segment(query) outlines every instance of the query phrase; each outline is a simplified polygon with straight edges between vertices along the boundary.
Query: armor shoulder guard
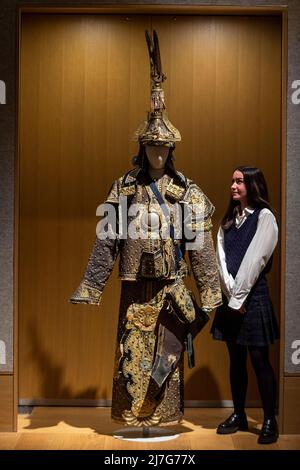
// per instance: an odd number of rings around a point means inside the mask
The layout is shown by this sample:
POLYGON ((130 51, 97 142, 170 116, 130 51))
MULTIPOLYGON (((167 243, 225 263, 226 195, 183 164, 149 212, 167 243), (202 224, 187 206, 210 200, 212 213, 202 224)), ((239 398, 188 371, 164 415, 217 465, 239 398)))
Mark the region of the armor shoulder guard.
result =
POLYGON ((177 171, 176 170, 176 175, 173 177, 171 179, 166 190, 166 196, 172 200, 179 202, 181 202, 182 199, 187 189, 189 181, 181 172, 177 171))
POLYGON ((139 169, 133 169, 128 172, 116 180, 114 182, 110 189, 107 197, 105 202, 115 204, 119 204, 119 196, 127 196, 134 195, 136 191, 136 180, 139 169))
POLYGON ((211 202, 201 189, 197 185, 191 181, 189 181, 188 188, 182 200, 182 203, 199 205, 201 211, 203 211, 204 216, 204 220, 210 219, 216 209, 211 202))
POLYGON ((110 189, 106 198, 105 203, 118 204, 119 200, 119 179, 117 180, 115 180, 110 189))
POLYGON ((134 195, 136 191, 137 181, 137 177, 140 171, 140 168, 135 169, 131 170, 122 177, 120 179, 120 195, 125 196, 132 196, 134 195))

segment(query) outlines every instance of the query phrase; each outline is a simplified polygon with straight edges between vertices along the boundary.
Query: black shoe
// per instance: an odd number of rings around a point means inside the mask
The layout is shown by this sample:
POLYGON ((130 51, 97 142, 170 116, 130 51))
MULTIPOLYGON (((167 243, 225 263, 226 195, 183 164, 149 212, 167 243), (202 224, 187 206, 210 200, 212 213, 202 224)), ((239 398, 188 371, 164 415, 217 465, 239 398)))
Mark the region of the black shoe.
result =
POLYGON ((265 419, 258 439, 258 443, 263 444, 268 444, 273 443, 277 441, 279 435, 278 430, 278 426, 275 418, 269 418, 265 419))
POLYGON ((220 434, 229 434, 237 432, 239 430, 243 431, 247 431, 248 429, 248 425, 247 418, 245 414, 238 414, 234 413, 217 427, 217 433, 220 434))

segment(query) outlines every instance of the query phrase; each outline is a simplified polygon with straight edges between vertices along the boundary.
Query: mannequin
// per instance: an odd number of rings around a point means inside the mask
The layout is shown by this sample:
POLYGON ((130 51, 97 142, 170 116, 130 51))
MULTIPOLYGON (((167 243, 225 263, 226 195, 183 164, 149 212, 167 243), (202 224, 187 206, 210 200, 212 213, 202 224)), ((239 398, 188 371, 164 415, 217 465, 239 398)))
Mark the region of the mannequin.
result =
MULTIPOLYGON (((114 437, 121 440, 147 441, 150 442, 171 440, 176 438, 180 435, 162 427, 154 427, 142 426, 141 428, 137 427, 129 427, 118 430, 114 433, 114 437)), ((165 167, 169 152, 169 148, 164 146, 153 146, 147 145, 145 149, 149 164, 148 173, 152 180, 156 182, 162 178, 166 171, 165 167)), ((152 213, 152 225, 155 225, 156 221, 152 213)))
POLYGON ((174 145, 181 140, 180 132, 169 122, 166 114, 162 83, 166 77, 162 74, 157 34, 153 32, 153 38, 146 32, 150 60, 151 92, 151 109, 147 118, 135 133, 135 138, 139 143, 139 151, 134 160, 135 168, 114 182, 105 202, 115 209, 118 219, 116 224, 107 220, 107 230, 97 236, 82 282, 71 298, 71 302, 99 305, 102 293, 118 256, 120 256, 120 276, 122 283, 113 381, 112 418, 130 427, 135 426, 144 437, 150 435, 154 426, 180 423, 183 415, 183 344, 161 323, 161 313, 165 305, 166 290, 176 279, 185 277, 189 272, 183 255, 187 245, 181 219, 174 216, 184 208, 190 210, 189 229, 201 234, 202 246, 190 248, 188 252, 192 269, 198 287, 202 309, 209 311, 221 304, 221 293, 211 232, 211 217, 214 211, 213 205, 197 185, 174 168, 173 157, 174 145), (166 217, 166 213, 175 218, 172 224, 176 240, 170 235, 171 218, 166 217), (126 212, 122 211, 124 199, 126 203, 126 212), (178 251, 182 254, 179 260, 178 251))

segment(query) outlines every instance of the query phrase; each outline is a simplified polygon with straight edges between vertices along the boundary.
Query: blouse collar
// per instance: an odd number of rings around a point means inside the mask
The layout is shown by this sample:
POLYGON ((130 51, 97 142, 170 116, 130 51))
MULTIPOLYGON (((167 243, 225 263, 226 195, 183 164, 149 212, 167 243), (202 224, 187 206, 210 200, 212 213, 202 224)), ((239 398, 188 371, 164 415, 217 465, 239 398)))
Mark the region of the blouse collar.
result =
POLYGON ((250 207, 245 207, 247 208, 244 208, 241 214, 237 213, 236 218, 236 226, 240 226, 242 222, 244 222, 249 215, 254 214, 252 213, 256 210, 250 207))

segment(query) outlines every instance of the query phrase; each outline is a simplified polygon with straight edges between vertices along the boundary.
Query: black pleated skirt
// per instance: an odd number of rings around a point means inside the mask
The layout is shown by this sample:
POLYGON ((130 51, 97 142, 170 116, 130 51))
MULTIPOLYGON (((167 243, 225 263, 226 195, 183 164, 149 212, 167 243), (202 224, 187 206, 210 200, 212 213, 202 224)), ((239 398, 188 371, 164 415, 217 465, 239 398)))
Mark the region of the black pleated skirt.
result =
POLYGON ((211 328, 211 332, 214 339, 229 342, 233 342, 237 344, 248 346, 265 346, 274 343, 279 337, 279 329, 270 297, 266 277, 261 277, 252 289, 245 302, 246 311, 245 315, 228 307, 228 302, 225 296, 223 299, 223 305, 217 308, 214 320, 211 328))

